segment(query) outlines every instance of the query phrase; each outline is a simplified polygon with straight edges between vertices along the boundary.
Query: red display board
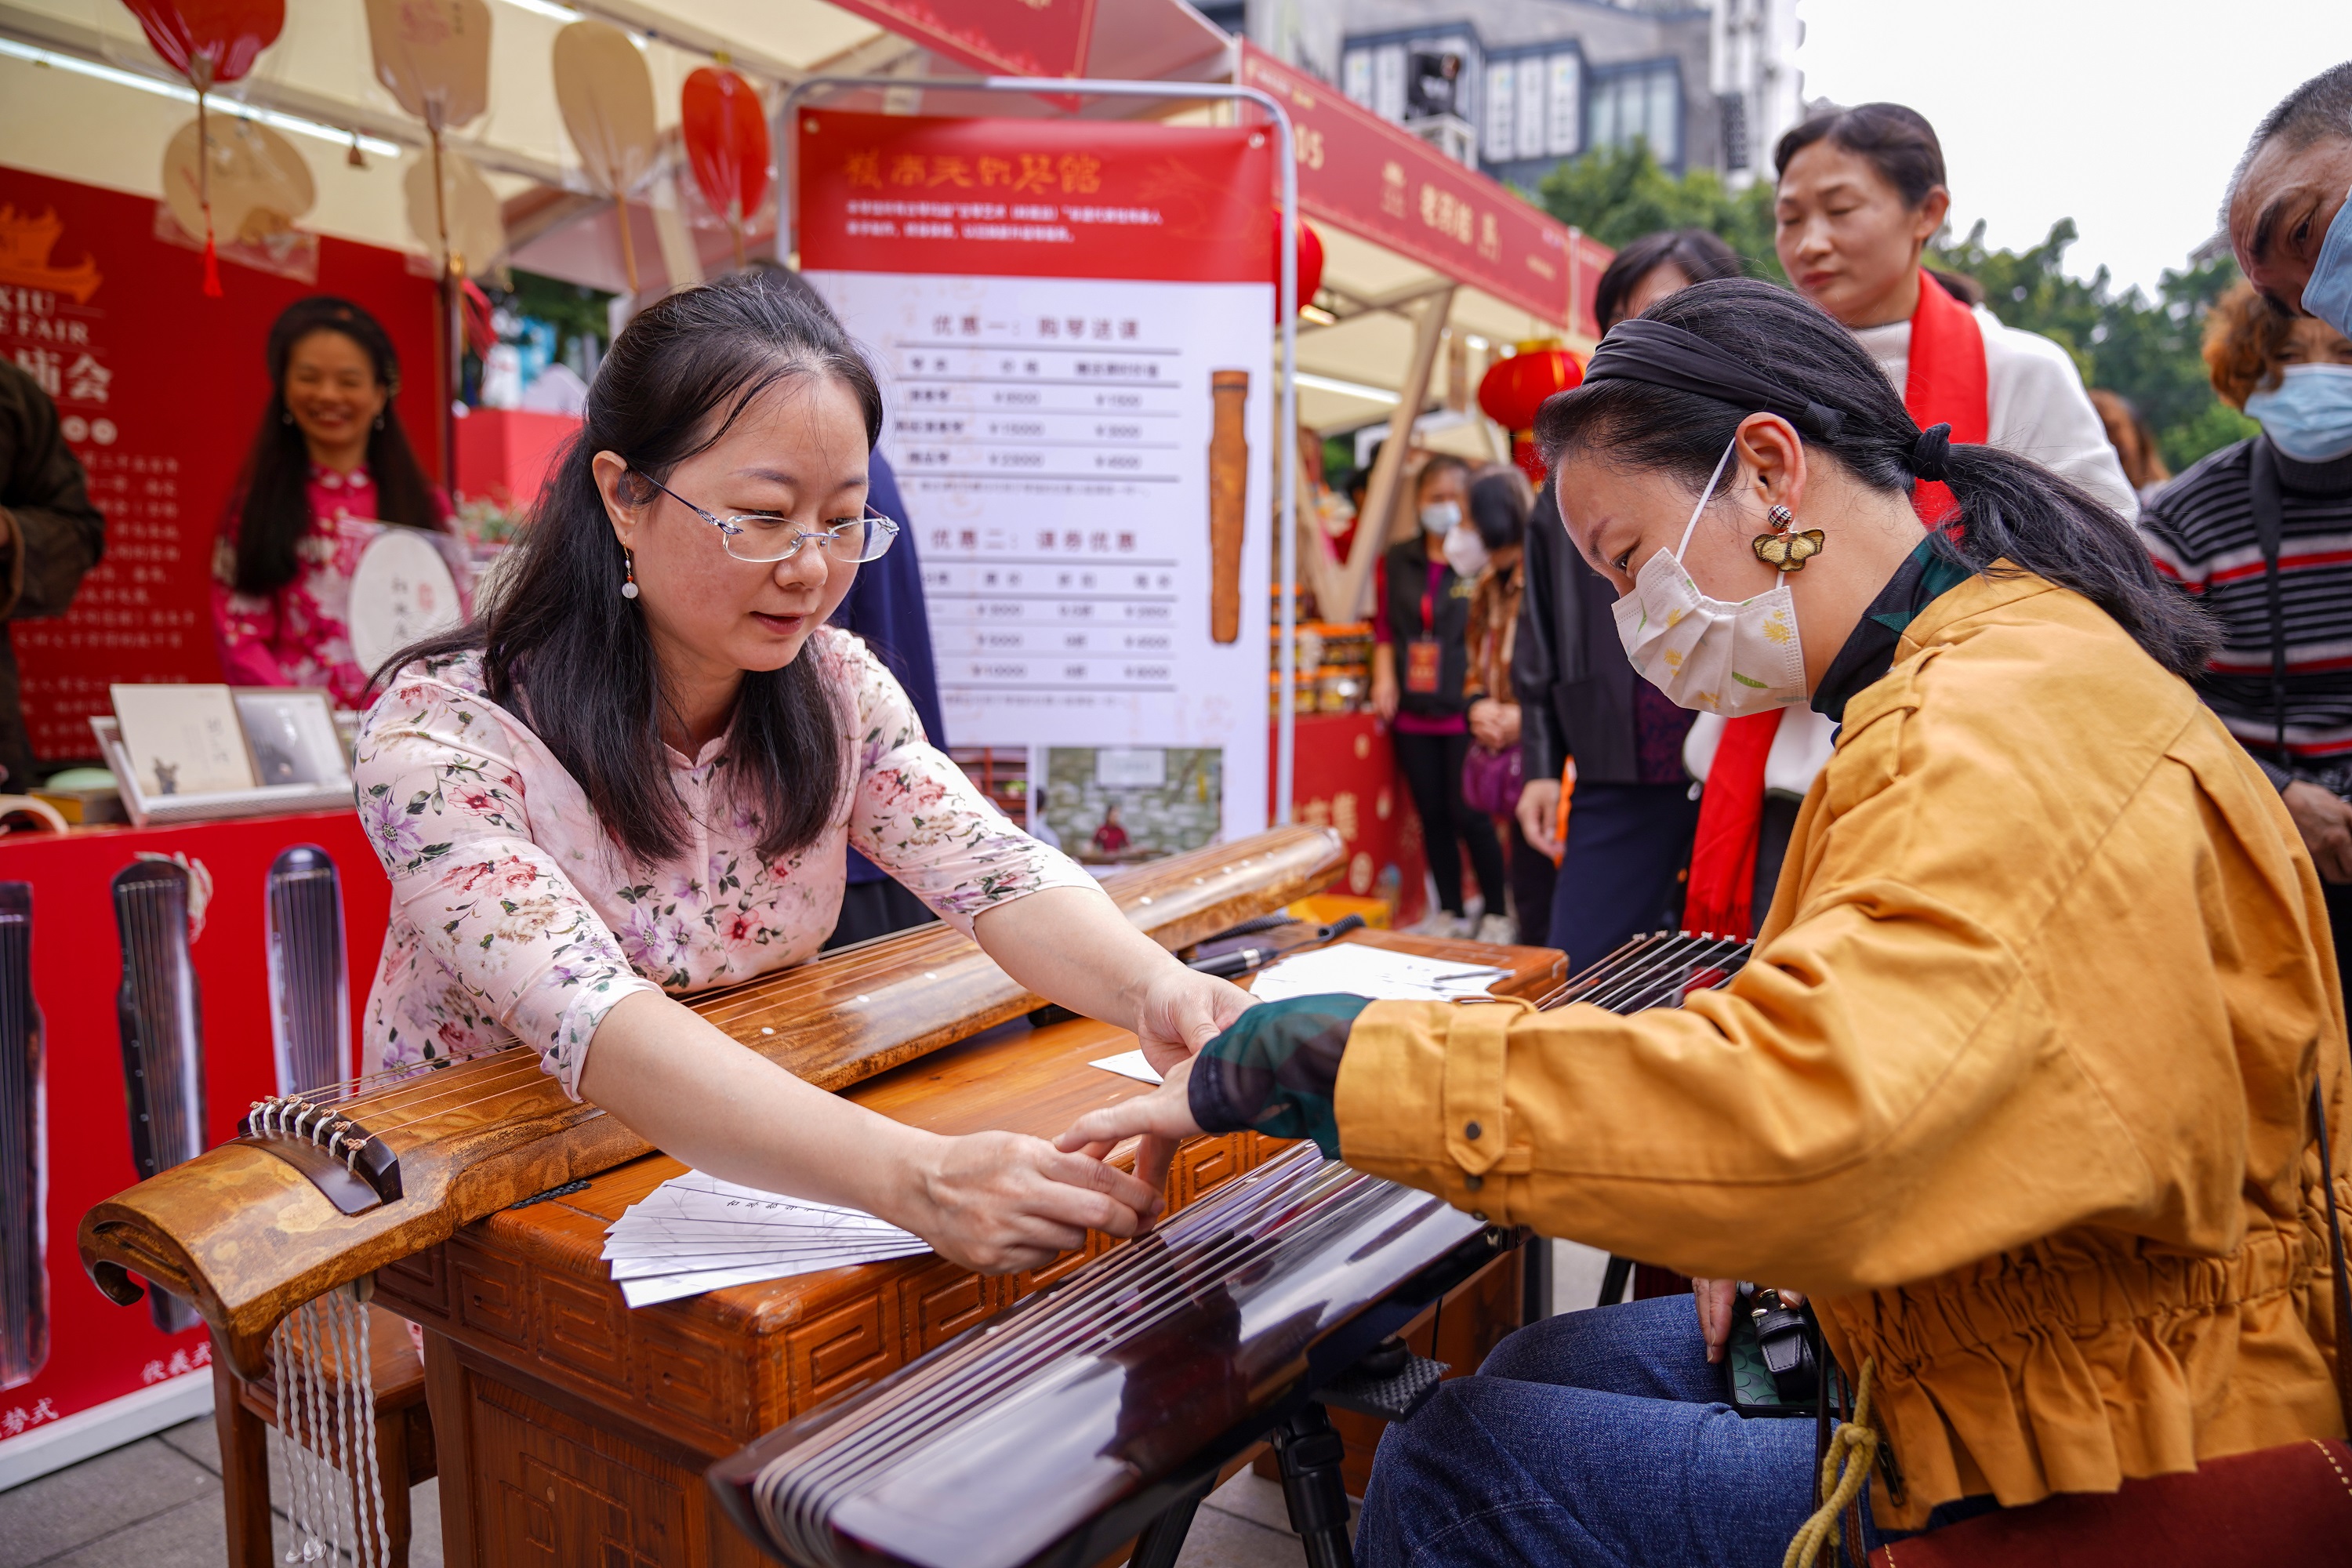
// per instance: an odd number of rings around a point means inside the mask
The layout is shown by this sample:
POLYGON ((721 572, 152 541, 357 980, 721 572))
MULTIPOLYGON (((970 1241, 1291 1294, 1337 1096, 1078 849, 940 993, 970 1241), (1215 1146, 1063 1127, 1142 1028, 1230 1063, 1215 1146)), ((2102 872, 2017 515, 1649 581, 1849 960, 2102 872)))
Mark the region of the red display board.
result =
POLYGON ((181 856, 210 876, 211 896, 191 953, 200 989, 207 1142, 226 1141, 250 1101, 277 1090, 266 955, 265 878, 281 851, 305 843, 327 851, 340 874, 354 1041, 388 921, 389 887, 354 812, 338 811, 172 828, 95 830, 0 839, 0 880, 31 883, 33 996, 45 1019, 47 1252, 50 1343, 47 1362, 29 1382, 0 1393, 0 1456, 12 1438, 173 1377, 198 1373, 209 1363, 209 1342, 201 1328, 169 1336, 157 1330, 146 1307, 121 1308, 103 1299, 81 1271, 75 1239, 80 1217, 91 1205, 136 1182, 126 1107, 125 1069, 116 1012, 123 954, 111 900, 111 879, 143 855, 181 856))
POLYGON ((1266 131, 1169 127, 1138 122, 922 118, 803 110, 798 140, 799 248, 804 270, 1264 284, 1274 271, 1276 220, 1269 198, 1273 165, 1266 131))
POLYGON ((1293 798, 1295 822, 1333 827, 1339 832, 1349 858, 1348 868, 1330 891, 1393 900, 1397 928, 1415 923, 1428 912, 1423 828, 1397 768, 1387 724, 1367 713, 1298 715, 1293 798))
MULTIPOLYGON (((1293 121, 1300 209, 1555 323, 1570 320, 1570 231, 1524 199, 1348 99, 1333 88, 1244 43, 1240 81, 1275 96, 1293 121)), ((1593 256, 1589 248, 1578 260, 1588 266, 1593 256)))
POLYGON ((240 266, 222 256, 223 298, 204 297, 199 255, 156 237, 156 201, 0 166, 0 353, 29 371, 57 402, 68 440, 89 470, 91 497, 106 515, 106 552, 62 619, 12 623, 28 727, 36 753, 49 759, 94 755, 87 716, 106 711, 110 684, 220 680, 209 606, 209 577, 218 524, 269 394, 265 342, 274 318, 293 300, 318 292, 352 299, 382 321, 403 363, 399 414, 429 472, 438 473, 433 282, 412 275, 401 252, 329 238, 320 241, 316 288, 240 266))

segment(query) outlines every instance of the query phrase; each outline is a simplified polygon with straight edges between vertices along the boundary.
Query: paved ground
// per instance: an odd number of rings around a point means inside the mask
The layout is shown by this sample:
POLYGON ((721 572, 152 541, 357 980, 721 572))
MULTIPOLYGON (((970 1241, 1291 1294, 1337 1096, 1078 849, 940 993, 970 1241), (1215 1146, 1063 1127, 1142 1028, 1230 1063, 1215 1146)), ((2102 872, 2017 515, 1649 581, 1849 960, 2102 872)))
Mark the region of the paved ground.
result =
MULTIPOLYGON (((0 1494, 0 1568, 226 1568, 220 1467, 212 1418, 207 1415, 0 1494)), ((1303 1550, 1289 1530, 1279 1487, 1245 1471, 1211 1497, 1197 1515, 1181 1561, 1182 1568, 1291 1568, 1304 1563, 1303 1550)), ((1554 1310, 1574 1310, 1593 1304, 1604 1258, 1586 1248, 1556 1242, 1554 1310)), ((441 1568, 438 1496, 434 1482, 414 1491, 413 1568, 441 1568)), ((278 1542, 281 1553, 287 1541, 280 1515, 278 1542)))

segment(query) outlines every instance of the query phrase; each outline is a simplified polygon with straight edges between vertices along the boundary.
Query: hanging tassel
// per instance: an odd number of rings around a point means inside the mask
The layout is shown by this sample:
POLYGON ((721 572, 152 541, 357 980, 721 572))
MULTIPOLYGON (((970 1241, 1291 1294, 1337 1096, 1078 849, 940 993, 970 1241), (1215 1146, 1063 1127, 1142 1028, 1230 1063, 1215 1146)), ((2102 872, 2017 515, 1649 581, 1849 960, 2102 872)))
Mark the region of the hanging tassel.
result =
POLYGON ((213 155, 208 126, 206 91, 211 78, 208 67, 195 81, 197 105, 199 194, 205 222, 205 232, 203 254, 203 293, 206 298, 222 299, 224 292, 218 273, 212 210, 209 200, 209 174, 213 155))

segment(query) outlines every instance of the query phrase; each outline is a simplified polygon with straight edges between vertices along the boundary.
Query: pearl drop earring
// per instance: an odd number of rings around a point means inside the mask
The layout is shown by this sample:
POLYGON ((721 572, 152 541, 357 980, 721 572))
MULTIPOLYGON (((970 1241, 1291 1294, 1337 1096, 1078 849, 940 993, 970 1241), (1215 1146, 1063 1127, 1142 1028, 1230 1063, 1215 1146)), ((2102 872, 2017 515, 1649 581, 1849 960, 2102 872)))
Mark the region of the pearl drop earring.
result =
POLYGON ((639 589, 634 579, 634 563, 633 557, 625 552, 625 582, 621 591, 622 596, 627 599, 634 600, 639 597, 639 589))

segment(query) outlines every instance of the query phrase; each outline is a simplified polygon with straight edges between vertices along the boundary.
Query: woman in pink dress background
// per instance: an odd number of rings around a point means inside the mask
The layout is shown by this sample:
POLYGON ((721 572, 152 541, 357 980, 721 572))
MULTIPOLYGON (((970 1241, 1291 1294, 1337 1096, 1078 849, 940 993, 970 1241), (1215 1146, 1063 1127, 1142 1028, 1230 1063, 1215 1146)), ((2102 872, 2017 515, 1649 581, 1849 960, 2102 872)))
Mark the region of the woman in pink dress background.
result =
POLYGON ((212 611, 226 679, 233 685, 324 687, 340 708, 362 708, 370 675, 354 658, 348 631, 352 575, 366 545, 385 522, 446 532, 448 509, 418 464, 392 404, 401 378, 397 357, 384 329, 364 310, 342 299, 322 296, 299 300, 281 314, 267 340, 272 392, 215 547, 212 611))

